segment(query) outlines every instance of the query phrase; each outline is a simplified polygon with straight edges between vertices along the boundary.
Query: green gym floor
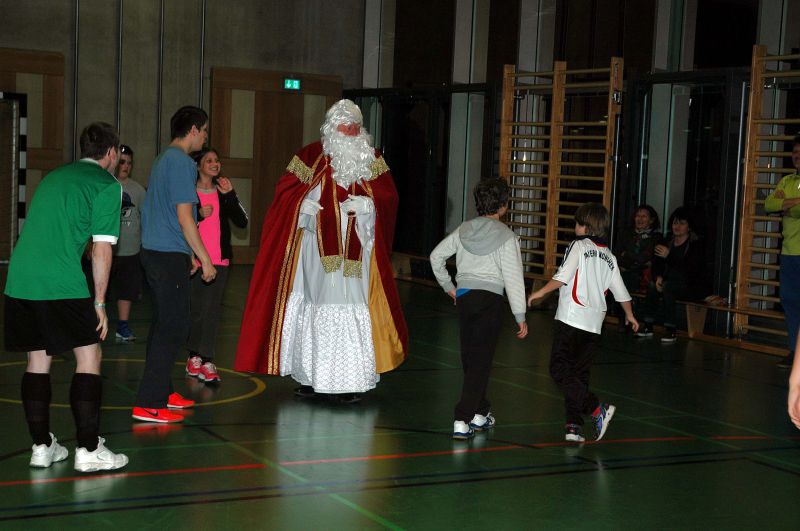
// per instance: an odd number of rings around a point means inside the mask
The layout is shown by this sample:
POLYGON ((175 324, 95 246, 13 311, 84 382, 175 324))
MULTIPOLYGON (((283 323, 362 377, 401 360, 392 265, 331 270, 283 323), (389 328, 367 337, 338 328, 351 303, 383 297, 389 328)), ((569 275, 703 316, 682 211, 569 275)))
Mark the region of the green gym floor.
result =
POLYGON ((785 404, 787 371, 776 368, 777 358, 680 338, 675 345, 661 346, 657 339, 637 340, 606 326, 592 375, 592 387, 602 400, 616 404, 617 412, 603 441, 580 446, 563 442, 562 398, 547 374, 552 315, 544 311, 529 312, 530 335, 517 341, 510 312, 498 347, 489 392, 498 426, 466 443, 451 440, 452 409, 461 385, 456 309, 440 289, 399 282, 411 339, 409 359, 356 405, 339 405, 323 399, 295 399, 291 378, 255 377, 230 371, 251 268, 242 266, 233 269, 226 296, 217 349, 223 383, 213 388, 183 375, 183 352, 173 374, 176 390, 200 402, 181 425, 136 424, 129 414, 142 369, 150 309, 147 300, 134 306, 131 327, 141 339, 133 344, 104 343, 104 407, 101 430, 109 448, 129 454, 130 464, 119 472, 78 475, 73 469, 74 429, 66 398, 74 365, 70 355, 53 364, 52 430, 70 451, 70 459, 43 470, 29 468, 30 442, 18 396, 25 354, 4 353, 0 361, 0 410, 4 427, 0 445, 0 529, 214 529, 301 529, 305 530, 402 529, 800 529, 800 433, 788 421, 785 404))

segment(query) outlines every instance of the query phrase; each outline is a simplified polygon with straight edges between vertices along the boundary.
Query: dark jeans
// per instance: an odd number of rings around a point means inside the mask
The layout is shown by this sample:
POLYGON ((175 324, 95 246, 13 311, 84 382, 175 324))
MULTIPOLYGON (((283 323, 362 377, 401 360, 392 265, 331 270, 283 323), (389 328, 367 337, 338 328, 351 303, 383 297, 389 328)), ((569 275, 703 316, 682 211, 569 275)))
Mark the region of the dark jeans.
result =
POLYGON ((589 391, 589 382, 591 365, 593 360, 594 348, 600 335, 575 328, 560 321, 554 321, 553 342, 550 361, 550 375, 564 395, 565 399, 565 420, 567 424, 584 425, 583 416, 593 413, 599 404, 598 398, 589 391))
POLYGON ((461 397, 455 407, 454 419, 469 423, 475 414, 486 415, 490 410, 490 402, 485 398, 493 358, 500 330, 505 302, 503 297, 492 292, 481 290, 472 290, 457 299, 457 305, 460 329, 460 337, 463 378, 461 397))
POLYGON ((662 292, 658 292, 653 282, 649 286, 642 314, 643 319, 647 325, 651 326, 655 321, 660 309, 663 316, 663 323, 665 327, 674 330, 677 326, 676 300, 681 299, 688 299, 692 298, 688 290, 688 284, 685 279, 679 278, 663 279, 662 286, 662 292), (661 305, 659 309, 659 302, 661 305))
POLYGON ((217 275, 214 281, 207 285, 202 279, 201 271, 197 272, 191 280, 191 327, 187 344, 188 350, 196 352, 205 359, 213 359, 215 351, 215 344, 222 300, 227 279, 229 267, 216 265, 217 275))
POLYGON ((142 249, 141 256, 146 278, 152 292, 153 308, 153 318, 147 341, 145 369, 135 402, 136 406, 150 408, 165 408, 169 394, 173 392, 171 376, 177 354, 184 346, 188 336, 190 324, 190 256, 183 253, 161 252, 142 249))
POLYGON ((780 255, 780 300, 785 313, 785 318, 788 334, 789 350, 793 352, 795 348, 800 324, 800 255, 780 255))

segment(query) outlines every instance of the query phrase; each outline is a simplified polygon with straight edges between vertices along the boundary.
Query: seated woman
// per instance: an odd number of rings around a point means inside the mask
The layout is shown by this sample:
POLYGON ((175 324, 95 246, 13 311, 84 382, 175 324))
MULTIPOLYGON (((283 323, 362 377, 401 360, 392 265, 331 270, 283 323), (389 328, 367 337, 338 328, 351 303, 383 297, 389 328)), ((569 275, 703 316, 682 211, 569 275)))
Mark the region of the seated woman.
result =
POLYGON ((641 204, 634 210, 633 225, 622 229, 619 234, 615 251, 623 280, 629 293, 645 291, 651 279, 651 269, 655 246, 664 238, 659 231, 660 223, 658 215, 652 206, 645 204, 641 204))
POLYGON ((655 246, 653 264, 653 281, 649 284, 645 303, 641 313, 645 324, 644 328, 636 333, 637 337, 652 337, 655 317, 661 309, 666 334, 661 339, 661 343, 674 343, 676 339, 676 303, 678 299, 698 300, 703 298, 711 291, 705 276, 705 249, 704 244, 692 229, 691 214, 687 207, 679 207, 671 214, 669 224, 672 232, 665 241, 655 246))

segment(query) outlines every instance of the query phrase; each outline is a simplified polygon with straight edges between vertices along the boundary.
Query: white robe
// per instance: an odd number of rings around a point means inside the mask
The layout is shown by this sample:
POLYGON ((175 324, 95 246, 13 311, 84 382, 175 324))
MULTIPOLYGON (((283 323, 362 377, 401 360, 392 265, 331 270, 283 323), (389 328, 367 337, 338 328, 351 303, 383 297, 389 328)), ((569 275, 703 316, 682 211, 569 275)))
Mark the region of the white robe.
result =
MULTIPOLYGON (((280 375, 290 375, 302 385, 311 386, 318 393, 361 393, 374 388, 379 380, 376 366, 371 324, 368 305, 370 260, 374 242, 375 212, 373 208, 371 213, 359 215, 356 219, 356 230, 362 245, 362 278, 343 277, 343 267, 331 273, 325 273, 320 259, 316 231, 316 217, 300 213, 297 227, 304 229, 294 281, 285 312, 280 355, 280 375)), ((348 218, 343 211, 341 218, 342 241, 345 241, 348 218)), ((320 198, 319 184, 305 197, 315 200, 320 198)))

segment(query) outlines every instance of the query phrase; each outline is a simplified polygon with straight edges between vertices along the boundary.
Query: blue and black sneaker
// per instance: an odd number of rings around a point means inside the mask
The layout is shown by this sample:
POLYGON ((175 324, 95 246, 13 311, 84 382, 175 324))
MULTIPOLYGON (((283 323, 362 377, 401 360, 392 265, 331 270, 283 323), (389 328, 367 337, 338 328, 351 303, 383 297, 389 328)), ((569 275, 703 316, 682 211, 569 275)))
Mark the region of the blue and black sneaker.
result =
POLYGON ((469 423, 470 428, 477 432, 481 432, 490 429, 495 425, 496 421, 491 412, 490 412, 485 415, 475 414, 473 418, 469 423))
POLYGON ((592 416, 595 424, 595 440, 597 441, 601 440, 607 429, 608 425, 614 414, 616 409, 614 405, 601 403, 593 414, 592 416))
POLYGON ((127 324, 117 326, 116 335, 116 342, 131 342, 136 340, 136 337, 127 324))

